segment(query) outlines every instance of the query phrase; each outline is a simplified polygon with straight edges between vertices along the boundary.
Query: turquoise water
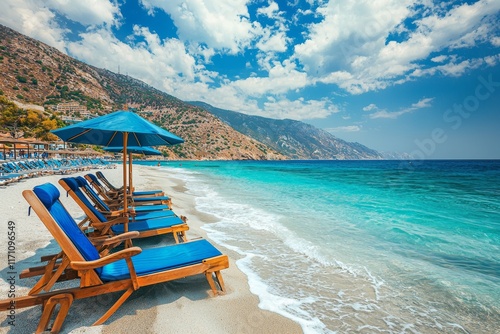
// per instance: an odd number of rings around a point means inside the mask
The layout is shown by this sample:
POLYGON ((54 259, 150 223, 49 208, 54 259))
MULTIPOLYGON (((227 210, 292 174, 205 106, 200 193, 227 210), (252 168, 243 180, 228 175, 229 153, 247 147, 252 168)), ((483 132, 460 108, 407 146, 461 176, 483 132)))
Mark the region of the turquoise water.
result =
POLYGON ((259 296, 262 308, 280 313, 300 323, 306 333, 377 333, 499 333, 500 323, 500 161, 436 161, 418 162, 378 161, 288 161, 281 162, 164 162, 161 169, 185 181, 190 193, 195 194, 197 210, 217 216, 219 222, 203 226, 214 241, 241 255, 238 265, 248 276, 252 291, 259 296))

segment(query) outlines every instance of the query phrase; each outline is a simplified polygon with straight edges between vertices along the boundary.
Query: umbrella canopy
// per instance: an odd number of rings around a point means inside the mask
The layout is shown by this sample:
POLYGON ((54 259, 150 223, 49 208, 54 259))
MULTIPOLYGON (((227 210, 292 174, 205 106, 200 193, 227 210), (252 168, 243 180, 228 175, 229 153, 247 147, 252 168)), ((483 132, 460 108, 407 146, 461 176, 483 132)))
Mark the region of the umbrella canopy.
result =
POLYGON ((117 111, 106 115, 74 124, 66 127, 50 131, 65 141, 76 143, 91 144, 114 147, 119 146, 153 146, 178 144, 184 142, 181 138, 153 124, 135 113, 127 111, 117 111), (124 145, 124 138, 121 134, 129 134, 127 140, 127 145, 124 145))
MULTIPOLYGON (((137 154, 152 155, 159 155, 163 154, 160 151, 150 147, 144 146, 146 147, 130 146, 126 149, 129 154, 129 182, 130 194, 132 194, 133 190, 132 166, 132 155, 133 153, 137 154)), ((104 147, 104 151, 124 153, 123 152, 123 147, 104 147)))
MULTIPOLYGON (((153 155, 159 155, 163 154, 158 150, 147 146, 142 147, 138 146, 128 146, 127 149, 128 154, 133 153, 138 154, 153 155)), ((123 147, 121 146, 119 147, 105 147, 103 148, 105 151, 121 153, 123 152, 123 147)))
MULTIPOLYGON (((118 111, 92 119, 77 123, 66 127, 50 131, 63 140, 69 142, 91 144, 114 147, 119 146, 123 146, 123 172, 124 196, 124 214, 127 215, 127 174, 126 170, 127 150, 127 146, 153 146, 178 144, 184 142, 181 138, 155 125, 134 113, 127 111, 118 111)), ((127 225, 124 229, 128 230, 127 225)))

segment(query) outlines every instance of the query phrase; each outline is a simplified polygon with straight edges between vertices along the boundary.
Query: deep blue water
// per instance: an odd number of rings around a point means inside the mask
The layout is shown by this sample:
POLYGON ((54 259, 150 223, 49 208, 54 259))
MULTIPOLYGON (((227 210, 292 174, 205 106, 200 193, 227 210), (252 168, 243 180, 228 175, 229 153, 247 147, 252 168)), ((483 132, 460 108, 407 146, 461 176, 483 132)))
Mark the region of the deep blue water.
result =
POLYGON ((220 222, 204 225, 214 241, 240 254, 238 265, 249 277, 251 288, 261 299, 261 307, 278 312, 299 322, 305 331, 310 333, 349 332, 492 333, 498 331, 500 322, 500 161, 304 161, 186 162, 163 162, 162 170, 185 181, 190 193, 195 194, 197 210, 215 215, 220 222))

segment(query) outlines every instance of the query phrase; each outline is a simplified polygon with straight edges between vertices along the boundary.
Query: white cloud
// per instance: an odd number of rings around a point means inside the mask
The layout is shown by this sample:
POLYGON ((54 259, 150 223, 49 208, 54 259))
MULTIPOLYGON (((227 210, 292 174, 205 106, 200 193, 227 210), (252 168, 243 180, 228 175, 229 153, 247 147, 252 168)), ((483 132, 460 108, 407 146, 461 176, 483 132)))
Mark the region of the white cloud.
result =
POLYGON ((64 34, 68 31, 58 26, 54 19, 55 15, 51 9, 46 6, 43 0, 2 0, 0 3, 0 12, 5 14, 0 15, 0 23, 13 29, 21 33, 41 41, 58 49, 64 53, 65 49, 64 34))
MULTIPOLYGON (((496 40, 490 36, 495 31, 497 16, 500 9, 500 1, 490 0, 480 0, 470 5, 465 3, 452 7, 436 6, 426 1, 419 1, 420 6, 415 6, 415 1, 386 0, 382 1, 352 0, 326 1, 317 11, 323 15, 323 21, 309 25, 309 33, 305 42, 295 46, 295 55, 309 75, 316 77, 318 82, 333 83, 354 95, 369 91, 383 89, 391 85, 403 83, 411 79, 408 74, 424 72, 428 74, 438 71, 430 71, 432 64, 421 63, 433 53, 448 49, 469 48, 488 41, 494 44, 496 40), (404 21, 419 16, 423 17, 413 21, 417 28, 411 31, 404 28, 404 21), (407 36, 404 40, 388 40, 391 34, 402 32, 407 36)), ((458 68, 453 72, 448 71, 446 75, 462 75, 458 68)), ((475 65, 467 66, 462 63, 463 69, 472 69, 475 65)), ((434 61, 445 60, 441 57, 433 57, 434 61)), ((440 72, 447 71, 443 67, 440 72)))
POLYGON ((425 69, 417 69, 408 75, 408 78, 414 78, 433 75, 437 73, 447 76, 455 77, 459 77, 465 73, 470 70, 476 69, 484 65, 490 66, 494 66, 495 64, 494 60, 496 56, 489 56, 484 58, 476 58, 464 60, 460 61, 457 57, 450 57, 450 62, 448 63, 425 69))
POLYGON ((326 100, 306 100, 302 98, 292 101, 285 99, 281 99, 277 100, 273 98, 269 98, 264 104, 264 111, 260 116, 270 117, 280 119, 293 119, 297 120, 310 119, 321 119, 339 111, 337 107, 326 100))
POLYGON ((343 132, 357 132, 361 131, 362 127, 358 125, 352 125, 348 126, 343 126, 331 128, 324 129, 327 131, 334 134, 336 133, 343 132))
POLYGON ((265 52, 284 52, 287 50, 287 46, 289 39, 286 35, 286 31, 285 26, 281 24, 279 28, 275 29, 265 28, 261 30, 260 35, 261 35, 256 44, 256 46, 260 51, 265 52))
POLYGON ((424 98, 413 104, 412 105, 411 107, 413 111, 414 110, 424 108, 431 107, 431 102, 435 99, 433 98, 424 98))
POLYGON ((395 119, 403 115, 420 109, 427 108, 431 107, 431 103, 434 98, 424 98, 413 104, 409 107, 408 107, 396 112, 390 112, 384 109, 380 109, 375 106, 375 107, 369 110, 378 110, 368 116, 372 119, 384 118, 389 119, 395 119))
POLYGON ((500 62, 500 54, 496 54, 498 55, 489 56, 484 58, 485 63, 489 66, 494 66, 500 62))
POLYGON ((444 55, 439 55, 441 56, 438 56, 431 58, 431 61, 438 63, 441 63, 448 59, 448 56, 444 55))
POLYGON ((368 106, 363 107, 362 111, 363 110, 364 111, 368 111, 377 110, 378 108, 375 104, 371 103, 373 104, 369 104, 368 106))
POLYGON ((80 23, 85 26, 93 26, 105 24, 110 25, 115 25, 117 18, 121 17, 118 5, 114 1, 104 0, 91 0, 79 1, 57 0, 42 1, 49 7, 57 11, 62 15, 69 19, 80 23))
POLYGON ((230 85, 241 91, 246 95, 257 97, 260 97, 266 94, 283 94, 291 90, 300 89, 308 85, 306 73, 296 70, 296 63, 287 60, 282 63, 275 61, 264 66, 268 67, 268 77, 251 77, 244 79, 234 81, 230 85))
POLYGON ((82 41, 68 43, 68 50, 77 57, 96 66, 106 68, 116 72, 119 64, 122 73, 126 73, 155 87, 169 92, 173 91, 176 83, 191 82, 198 78, 202 81, 209 81, 210 73, 205 71, 203 67, 197 66, 194 58, 188 54, 183 44, 178 39, 170 39, 160 40, 158 35, 152 33, 146 28, 136 26, 133 33, 145 40, 137 45, 123 43, 105 29, 81 34, 82 41))
MULTIPOLYGON (((152 13, 161 9, 172 18, 179 38, 162 39, 146 27, 136 26, 130 40, 120 41, 112 34, 111 26, 120 24, 121 15, 119 5, 115 0, 91 0, 82 3, 65 0, 2 0, 0 10, 9 15, 1 15, 0 22, 21 32, 65 51, 90 64, 116 71, 119 64, 122 72, 128 74, 184 100, 203 100, 216 106, 262 116, 278 118, 308 119, 325 117, 338 111, 337 106, 325 99, 312 100, 292 98, 287 94, 299 92, 318 83, 334 84, 353 95, 378 90, 424 76, 439 74, 450 76, 460 76, 470 70, 483 66, 494 66, 500 62, 500 55, 496 54, 474 59, 460 58, 460 48, 471 48, 481 42, 500 47, 500 37, 492 36, 495 22, 491 17, 500 10, 500 1, 480 0, 470 5, 466 3, 455 6, 435 5, 429 0, 364 0, 308 1, 311 9, 297 9, 293 21, 285 22, 285 15, 274 0, 259 2, 258 17, 268 24, 252 21, 247 0, 141 0, 142 5, 152 13), (245 59, 246 69, 230 78, 222 72, 210 71, 212 59, 216 54, 246 57, 248 49, 257 54, 257 58, 245 59), (296 46, 293 55, 286 59, 286 53, 292 43, 290 30, 299 28, 297 22, 306 15, 324 18, 321 22, 310 24, 304 36, 305 42, 296 46), (64 41, 67 31, 57 24, 56 13, 84 25, 87 30, 80 35, 81 40, 76 42, 64 41), (417 28, 409 31, 403 23, 411 19, 417 28), (401 34, 398 40, 389 41, 389 36, 401 34), (451 49, 454 55, 446 55, 451 49)), ((408 107, 391 113, 372 104, 363 108, 371 118, 395 118, 418 109, 430 107, 432 100, 423 99, 408 107)))
POLYGON ((278 4, 275 2, 271 0, 270 2, 269 0, 269 6, 267 7, 261 7, 257 10, 257 14, 263 15, 269 18, 271 18, 275 17, 279 9, 278 4))
POLYGON ((152 12, 158 8, 169 14, 176 26, 179 38, 186 42, 204 44, 211 48, 224 51, 233 54, 240 52, 250 45, 259 27, 258 23, 255 24, 250 21, 246 0, 172 0, 168 1, 158 0, 140 0, 144 7, 152 12))

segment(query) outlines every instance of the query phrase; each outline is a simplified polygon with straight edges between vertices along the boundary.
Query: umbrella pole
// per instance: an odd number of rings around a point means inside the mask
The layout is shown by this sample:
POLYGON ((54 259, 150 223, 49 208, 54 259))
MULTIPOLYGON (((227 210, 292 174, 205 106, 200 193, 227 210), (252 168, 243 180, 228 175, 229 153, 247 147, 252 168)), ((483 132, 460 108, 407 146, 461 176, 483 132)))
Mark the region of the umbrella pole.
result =
POLYGON ((132 172, 133 166, 132 168, 133 163, 132 156, 132 152, 130 152, 129 155, 129 193, 131 197, 133 192, 132 177, 132 172))
MULTIPOLYGON (((128 204, 127 183, 127 150, 128 132, 124 132, 123 135, 123 185, 124 196, 123 200, 124 204, 124 214, 125 218, 128 218, 128 204)), ((126 221, 124 224, 124 232, 128 232, 128 225, 126 221)))

